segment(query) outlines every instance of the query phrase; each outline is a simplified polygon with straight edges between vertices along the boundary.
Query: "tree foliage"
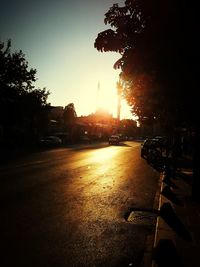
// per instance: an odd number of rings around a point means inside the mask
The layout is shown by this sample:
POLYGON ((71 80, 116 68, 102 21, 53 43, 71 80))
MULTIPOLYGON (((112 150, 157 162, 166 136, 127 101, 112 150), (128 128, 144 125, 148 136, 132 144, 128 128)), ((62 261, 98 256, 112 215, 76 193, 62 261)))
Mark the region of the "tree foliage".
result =
POLYGON ((45 88, 41 89, 35 87, 33 83, 36 81, 36 70, 28 67, 28 63, 24 55, 21 50, 19 51, 11 52, 11 42, 10 40, 6 43, 0 41, 0 125, 3 130, 4 136, 15 135, 19 132, 27 136, 34 133, 39 131, 42 126, 44 126, 44 121, 46 109, 48 105, 47 100, 49 93, 45 88))
POLYGON ((124 119, 120 121, 120 131, 124 136, 131 137, 135 136, 137 133, 137 122, 131 119, 124 119))
POLYGON ((66 125, 71 126, 75 121, 77 116, 74 104, 72 103, 70 103, 66 106, 65 106, 63 114, 63 120, 66 125))
POLYGON ((98 34, 95 43, 95 48, 100 52, 113 51, 121 53, 121 58, 114 64, 114 68, 121 68, 120 78, 124 81, 124 95, 135 113, 139 116, 140 120, 147 119, 151 121, 155 120, 159 120, 165 124, 173 126, 188 125, 192 126, 197 124, 197 114, 198 98, 197 81, 199 74, 198 64, 199 60, 198 24, 197 7, 194 2, 167 0, 163 1, 153 0, 126 0, 123 8, 117 4, 113 5, 105 15, 105 24, 109 24, 112 28, 98 34))

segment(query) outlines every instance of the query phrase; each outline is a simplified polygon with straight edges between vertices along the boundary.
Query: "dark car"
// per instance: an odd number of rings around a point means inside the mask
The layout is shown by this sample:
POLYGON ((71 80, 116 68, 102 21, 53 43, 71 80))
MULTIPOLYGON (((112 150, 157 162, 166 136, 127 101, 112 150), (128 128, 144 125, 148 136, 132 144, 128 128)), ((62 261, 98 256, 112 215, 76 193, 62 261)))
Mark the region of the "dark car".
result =
POLYGON ((42 138, 39 140, 39 143, 41 146, 48 147, 58 146, 62 144, 62 141, 59 137, 55 136, 46 136, 42 138))
POLYGON ((120 137, 117 135, 113 135, 111 136, 110 136, 108 141, 110 145, 111 144, 118 145, 120 142, 120 137))
POLYGON ((159 147, 159 143, 157 139, 149 139, 151 138, 147 139, 141 144, 141 157, 146 158, 148 158, 150 154, 151 153, 158 149, 159 147))

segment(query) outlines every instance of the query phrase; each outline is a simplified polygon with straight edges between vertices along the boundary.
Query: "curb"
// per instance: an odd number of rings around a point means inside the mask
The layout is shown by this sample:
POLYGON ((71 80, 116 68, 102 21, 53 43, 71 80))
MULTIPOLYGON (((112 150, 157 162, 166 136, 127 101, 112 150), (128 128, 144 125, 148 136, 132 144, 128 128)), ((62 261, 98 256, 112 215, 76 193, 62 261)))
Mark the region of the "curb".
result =
MULTIPOLYGON (((141 265, 141 267, 157 267, 152 265, 153 257, 153 251, 155 243, 156 238, 155 238, 157 231, 158 222, 158 218, 157 216, 156 223, 156 227, 155 231, 151 234, 147 236, 146 246, 145 246, 146 248, 144 252, 143 259, 141 265)), ((160 178, 158 181, 158 189, 156 192, 154 200, 153 210, 158 210, 160 206, 160 198, 161 194, 162 178, 160 174, 160 178)))
MULTIPOLYGON (((156 263, 155 258, 154 256, 155 250, 161 240, 169 240, 173 242, 175 245, 176 241, 176 234, 162 218, 161 216, 157 216, 155 233, 154 238, 153 246, 152 251, 152 261, 150 266, 152 267, 156 267, 158 266, 156 263)), ((173 208, 174 204, 168 199, 164 197, 161 193, 164 187, 164 183, 163 181, 164 175, 165 174, 161 173, 160 178, 160 184, 159 188, 160 188, 157 193, 158 195, 159 193, 159 197, 157 209, 159 212, 161 208, 164 203, 169 203, 173 208)))

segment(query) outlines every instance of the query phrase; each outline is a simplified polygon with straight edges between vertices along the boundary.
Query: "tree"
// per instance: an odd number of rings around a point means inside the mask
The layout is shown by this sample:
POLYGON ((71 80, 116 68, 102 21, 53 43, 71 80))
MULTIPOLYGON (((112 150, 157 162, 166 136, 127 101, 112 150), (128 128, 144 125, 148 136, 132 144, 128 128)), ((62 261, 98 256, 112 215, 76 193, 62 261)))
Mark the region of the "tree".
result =
POLYGON ((3 129, 3 135, 5 139, 9 139, 10 136, 15 139, 16 144, 19 140, 19 134, 21 140, 32 137, 34 133, 37 135, 44 125, 45 116, 47 107, 48 107, 47 100, 49 93, 46 89, 35 88, 33 84, 36 80, 36 69, 29 68, 24 54, 20 51, 11 52, 11 42, 10 40, 5 44, 4 42, 0 42, 0 124, 3 129))
POLYGON ((135 137, 137 133, 137 122, 131 119, 124 119, 120 121, 120 131, 124 136, 131 137, 135 137))
POLYGON ((124 94, 132 108, 134 112, 138 115, 140 120, 148 120, 152 123, 154 120, 158 120, 168 131, 172 132, 175 128, 182 127, 192 128, 196 131, 195 146, 194 173, 194 190, 196 197, 199 193, 200 188, 199 165, 200 137, 198 113, 198 106, 199 102, 198 93, 198 79, 200 72, 199 66, 200 56, 198 32, 198 8, 196 0, 188 3, 188 1, 168 0, 161 1, 155 0, 126 0, 124 7, 119 7, 118 4, 113 5, 105 15, 105 24, 109 24, 114 29, 109 29, 103 32, 99 33, 95 41, 95 46, 100 52, 111 51, 119 52, 122 56, 114 65, 115 68, 121 68, 120 78, 124 80, 124 94))
POLYGON ((76 119, 77 115, 75 109, 75 107, 73 103, 68 104, 67 106, 65 106, 63 115, 63 119, 64 123, 70 127, 72 126, 70 125, 73 125, 76 119))
POLYGON ((63 118, 64 125, 65 125, 67 129, 69 134, 70 134, 70 141, 73 142, 77 139, 77 133, 78 135, 75 125, 75 123, 77 116, 74 104, 73 103, 69 103, 67 106, 65 106, 62 118, 63 118))
POLYGON ((142 50, 140 38, 141 34, 144 33, 144 29, 146 24, 146 20, 141 12, 141 8, 138 1, 126 1, 124 7, 120 7, 115 3, 105 15, 105 24, 110 24, 114 30, 109 29, 103 32, 99 33, 97 38, 95 42, 95 47, 100 51, 112 51, 119 52, 122 57, 114 64, 114 68, 121 68, 122 72, 121 77, 124 81, 125 86, 126 90, 124 92, 129 104, 132 106, 134 112, 140 117, 142 117, 142 111, 146 117, 145 110, 141 108, 141 104, 144 108, 143 99, 141 102, 140 100, 144 95, 140 89, 143 84, 146 72, 145 68, 148 66, 144 66, 144 61, 147 56, 147 53, 140 53, 137 50, 141 49, 142 50), (136 95, 132 95, 132 91, 133 87, 138 88, 136 95))
POLYGON ((96 49, 103 52, 110 51, 120 52, 121 58, 114 65, 115 68, 121 68, 122 71, 120 75, 124 82, 124 95, 129 103, 132 107, 134 113, 138 115, 140 120, 147 118, 151 121, 158 119, 165 124, 173 126, 188 124, 193 125, 196 123, 197 107, 197 92, 196 87, 198 74, 197 61, 198 63, 199 53, 197 37, 197 9, 194 2, 189 5, 184 1, 161 1, 153 0, 149 1, 141 0, 126 0, 125 5, 122 7, 115 3, 105 15, 105 24, 109 24, 112 28, 98 34, 95 43, 96 49), (190 88, 190 94, 188 94, 188 88, 190 88))

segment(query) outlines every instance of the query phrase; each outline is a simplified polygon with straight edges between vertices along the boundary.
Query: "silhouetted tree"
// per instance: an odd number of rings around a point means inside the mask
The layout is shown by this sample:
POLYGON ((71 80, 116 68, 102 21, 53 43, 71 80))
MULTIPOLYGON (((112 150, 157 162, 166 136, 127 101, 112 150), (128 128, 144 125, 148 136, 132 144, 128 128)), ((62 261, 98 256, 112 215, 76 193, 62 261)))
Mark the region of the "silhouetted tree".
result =
POLYGON ((120 121, 120 131, 124 136, 131 137, 135 137, 137 133, 137 122, 131 119, 124 119, 120 121))
POLYGON ((125 5, 120 8, 118 4, 114 4, 105 15, 105 24, 110 24, 112 28, 99 33, 95 41, 95 47, 100 51, 113 51, 121 53, 121 58, 114 65, 115 68, 121 68, 122 71, 120 75, 124 82, 124 94, 128 102, 132 107, 134 113, 138 115, 140 120, 149 119, 150 121, 159 120, 168 127, 173 127, 179 125, 193 125, 196 123, 198 102, 196 86, 199 69, 197 65, 199 54, 197 35, 198 30, 197 9, 194 3, 189 4, 184 1, 161 1, 153 0, 149 1, 141 0, 126 0, 125 5))
MULTIPOLYGON (((124 83, 124 94, 132 108, 134 112, 138 115, 140 120, 150 121, 151 123, 155 120, 159 121, 168 131, 172 131, 178 127, 186 127, 195 129, 196 134, 195 145, 195 155, 199 155, 200 147, 200 142, 198 110, 199 99, 198 96, 198 80, 200 69, 198 65, 200 60, 199 51, 198 5, 196 1, 188 2, 189 1, 167 0, 162 1, 154 0, 126 0, 125 4, 122 8, 117 4, 113 5, 105 15, 105 24, 109 24, 112 28, 98 34, 94 44, 98 51, 113 51, 121 53, 121 57, 114 65, 115 68, 121 68, 121 72, 120 76, 124 83)), ((194 178, 195 190, 200 196, 199 156, 195 156, 194 165, 194 178)))
POLYGON ((77 116, 75 109, 75 107, 73 103, 70 103, 66 106, 65 106, 63 114, 63 121, 65 126, 67 130, 70 135, 70 141, 73 142, 77 139, 77 132, 75 123, 77 116))
POLYGON ((77 116, 75 109, 75 107, 73 103, 68 104, 67 106, 65 106, 63 114, 63 120, 66 125, 71 126, 73 124, 74 124, 75 121, 77 116))
POLYGON ((4 42, 0 42, 0 124, 3 131, 4 139, 15 139, 15 144, 19 141, 23 141, 27 138, 32 138, 44 127, 46 120, 46 110, 48 106, 47 99, 49 92, 44 89, 35 88, 33 84, 36 80, 36 70, 28 67, 28 63, 25 58, 25 56, 20 49, 20 51, 11 52, 11 42, 10 40, 5 44, 4 42))

